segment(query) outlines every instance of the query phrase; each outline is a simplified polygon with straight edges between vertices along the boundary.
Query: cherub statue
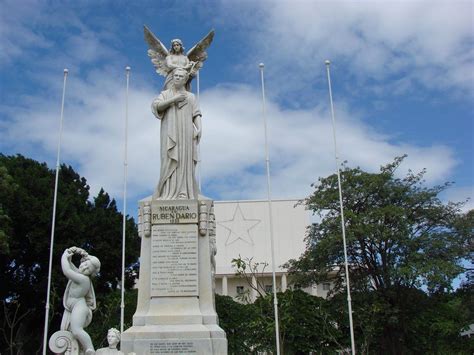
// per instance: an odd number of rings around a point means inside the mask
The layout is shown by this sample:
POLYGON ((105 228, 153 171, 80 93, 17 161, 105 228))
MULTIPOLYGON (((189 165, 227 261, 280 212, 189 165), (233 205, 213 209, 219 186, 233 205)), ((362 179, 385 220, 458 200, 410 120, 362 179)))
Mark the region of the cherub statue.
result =
POLYGON ((114 328, 110 328, 112 329, 109 329, 107 335, 107 339, 109 346, 106 348, 101 348, 96 351, 96 355, 123 355, 123 352, 117 350, 117 346, 119 343, 121 338, 120 333, 120 331, 114 328))
POLYGON ((157 73, 166 77, 163 91, 171 88, 174 70, 178 68, 183 68, 188 72, 189 78, 186 84, 186 90, 191 91, 191 82, 203 65, 203 63, 207 58, 206 50, 212 42, 214 35, 213 29, 184 55, 184 45, 180 39, 172 39, 169 52, 160 40, 144 25, 145 39, 149 46, 148 54, 151 58, 151 60, 156 69, 157 73))
POLYGON ((63 303, 65 309, 61 324, 61 330, 66 330, 71 332, 86 355, 95 353, 93 344, 89 335, 84 329, 91 323, 92 317, 92 312, 96 307, 96 301, 93 286, 90 277, 95 276, 100 270, 101 265, 98 258, 90 255, 82 249, 77 247, 72 247, 65 250, 62 255, 61 262, 62 270, 64 274, 69 280, 64 294, 63 303), (79 269, 73 264, 72 258, 75 253, 82 257, 79 269))

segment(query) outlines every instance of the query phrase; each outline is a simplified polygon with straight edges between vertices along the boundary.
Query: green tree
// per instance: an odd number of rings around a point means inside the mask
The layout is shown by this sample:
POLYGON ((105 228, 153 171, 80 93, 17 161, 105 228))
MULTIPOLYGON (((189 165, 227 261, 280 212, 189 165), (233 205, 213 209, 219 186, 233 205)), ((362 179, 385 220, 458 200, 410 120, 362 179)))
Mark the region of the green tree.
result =
MULTIPOLYGON (((369 323, 373 329, 366 328, 366 339, 378 344, 380 353, 396 354, 409 352, 405 327, 408 320, 404 318, 407 300, 416 298, 409 292, 414 289, 426 289, 431 295, 451 290, 452 280, 465 270, 462 263, 469 254, 469 239, 472 235, 472 226, 467 215, 462 214, 460 210, 462 203, 442 203, 438 195, 451 184, 430 187, 426 187, 423 180, 424 171, 417 174, 410 172, 403 178, 397 178, 395 173, 405 157, 399 157, 392 163, 382 167, 379 173, 368 173, 358 168, 352 169, 345 166, 341 174, 348 254, 352 290, 372 299, 368 304, 366 299, 361 305, 374 307, 363 314, 373 313, 381 321, 369 323)), ((314 223, 308 230, 306 250, 298 260, 291 260, 287 265, 299 284, 310 284, 330 280, 329 274, 336 272, 336 292, 343 291, 344 262, 338 192, 337 175, 331 175, 314 184, 315 192, 304 201, 308 208, 320 217, 320 222, 314 223)))
MULTIPOLYGON (((120 313, 121 291, 117 289, 104 294, 103 297, 98 298, 97 305, 97 309, 93 316, 93 321, 86 331, 90 334, 93 343, 96 348, 104 347, 108 347, 107 336, 107 330, 113 327, 120 330, 120 313)), ((124 329, 127 329, 132 326, 132 319, 136 309, 138 290, 135 289, 125 291, 125 298, 124 329)))
POLYGON ((244 258, 239 255, 239 257, 232 259, 231 264, 236 271, 235 275, 243 280, 250 287, 245 292, 238 294, 236 298, 240 301, 244 303, 252 303, 253 301, 250 290, 252 290, 256 292, 257 297, 265 297, 266 295, 264 282, 265 272, 269 264, 266 262, 256 262, 253 257, 249 258, 244 258))
MULTIPOLYGON (((286 291, 277 293, 278 302, 280 345, 283 354, 306 354, 310 352, 321 352, 325 353, 342 349, 341 336, 336 320, 331 313, 327 301, 322 298, 313 296, 301 290, 295 290, 287 289, 286 291)), ((236 275, 244 280, 258 295, 254 303, 250 303, 250 296, 246 294, 242 295, 237 299, 247 304, 241 306, 253 315, 246 324, 247 329, 246 344, 251 346, 252 351, 276 351, 273 294, 266 293, 262 282, 268 262, 257 262, 252 258, 244 258, 240 256, 232 260, 232 264, 236 270, 236 275)))
POLYGON ((247 354, 252 352, 253 341, 252 343, 253 334, 251 333, 249 325, 255 322, 256 313, 251 305, 247 304, 243 304, 235 301, 230 296, 223 296, 216 294, 216 309, 219 319, 219 324, 226 333, 228 344, 228 350, 229 354, 247 354))
MULTIPOLYGON (((341 335, 335 318, 331 315, 327 301, 321 297, 313 296, 301 290, 293 290, 289 289, 284 292, 277 293, 279 307, 280 345, 283 354, 306 354, 310 352, 325 353, 333 353, 344 348, 340 341, 341 335)), ((256 320, 249 324, 255 351, 270 351, 275 352, 275 339, 273 293, 263 297, 258 297, 252 306, 257 315, 256 320)))
MULTIPOLYGON (((0 314, 0 325, 5 324, 0 330, 4 334, 8 324, 6 314, 22 316, 21 328, 16 327, 17 335, 14 334, 8 338, 22 338, 22 352, 32 355, 42 349, 42 333, 44 317, 50 242, 52 209, 54 186, 54 172, 45 165, 21 156, 8 156, 0 155, 0 182, 3 186, 7 180, 8 190, 1 190, 2 212, 9 222, 5 226, 0 215, 0 230, 9 249, 8 253, 0 252, 0 298, 5 308, 4 315, 0 314)), ((60 169, 57 208, 51 295, 50 334, 58 329, 63 310, 62 299, 67 280, 62 274, 60 266, 60 257, 65 248, 76 245, 101 258, 102 270, 94 282, 99 305, 112 292, 116 291, 121 275, 121 233, 122 214, 117 211, 115 203, 103 190, 94 199, 92 203, 89 199, 89 187, 85 179, 77 174, 70 166, 62 165, 60 169)), ((135 222, 132 218, 127 218, 127 286, 131 286, 131 279, 136 275, 139 244, 135 222)), ((109 326, 116 326, 120 323, 116 316, 109 324, 103 323, 104 335, 109 326)), ((13 346, 0 337, 0 348, 7 349, 13 346)), ((94 323, 101 323, 101 318, 94 318, 94 323)), ((18 352, 18 346, 12 352, 18 352)))
MULTIPOLYGON (((474 340, 460 336, 460 331, 469 324, 473 323, 473 318, 469 316, 469 311, 464 300, 455 293, 431 294, 415 288, 401 288, 391 290, 390 298, 378 291, 355 291, 352 295, 353 314, 356 345, 360 354, 387 354, 385 337, 390 336, 402 351, 403 354, 472 354, 474 340)), ((342 333, 346 335, 345 346, 350 345, 348 338, 349 330, 346 294, 342 292, 334 295, 329 301, 330 312, 336 319, 342 333)))
POLYGON ((4 206, 11 204, 11 200, 15 191, 16 187, 12 177, 8 173, 7 169, 0 165, 0 254, 9 254, 9 246, 8 242, 10 238, 12 232, 11 219, 6 212, 4 206))
MULTIPOLYGON (((100 276, 104 282, 97 283, 96 290, 98 292, 116 289, 121 284, 122 234, 122 223, 123 217, 122 213, 118 212, 115 200, 111 200, 108 194, 102 188, 95 198, 88 218, 86 222, 87 228, 87 233, 91 236, 88 240, 87 250, 90 254, 99 256, 100 260, 103 265, 113 265, 113 267, 102 268, 100 276), (88 242, 93 239, 93 243, 88 242)), ((133 287, 137 275, 138 267, 137 260, 140 246, 135 223, 130 217, 127 221, 126 258, 125 262, 128 267, 126 270, 126 288, 129 289, 133 287)))

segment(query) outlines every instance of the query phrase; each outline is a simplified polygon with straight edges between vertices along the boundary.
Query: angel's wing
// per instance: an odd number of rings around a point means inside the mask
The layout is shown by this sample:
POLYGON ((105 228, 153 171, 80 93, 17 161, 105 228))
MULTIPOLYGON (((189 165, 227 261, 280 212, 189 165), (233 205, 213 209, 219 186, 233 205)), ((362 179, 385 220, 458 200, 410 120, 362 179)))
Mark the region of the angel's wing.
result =
POLYGON ((187 52, 187 56, 191 62, 192 61, 196 63, 192 68, 190 74, 191 76, 195 76, 199 69, 203 67, 203 62, 207 59, 207 55, 206 50, 211 44, 214 37, 214 30, 211 30, 208 34, 187 52))
POLYGON ((149 46, 148 55, 151 59, 151 61, 155 67, 158 74, 165 76, 169 73, 169 69, 166 65, 166 57, 170 54, 166 48, 160 40, 144 25, 144 35, 145 39, 149 46))

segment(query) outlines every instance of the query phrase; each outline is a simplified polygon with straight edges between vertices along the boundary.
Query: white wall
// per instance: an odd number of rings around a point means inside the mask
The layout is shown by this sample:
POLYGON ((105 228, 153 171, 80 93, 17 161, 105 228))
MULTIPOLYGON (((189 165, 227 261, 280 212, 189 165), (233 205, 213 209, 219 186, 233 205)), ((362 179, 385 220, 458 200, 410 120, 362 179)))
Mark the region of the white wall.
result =
MULTIPOLYGON (((215 208, 217 235, 216 275, 235 273, 230 264, 233 258, 244 257, 253 257, 255 262, 268 262, 267 272, 272 272, 268 201, 215 201, 215 208)), ((274 230, 275 256, 276 271, 284 271, 280 266, 292 258, 298 258, 305 249, 304 239, 306 232, 306 228, 310 223, 310 213, 301 205, 294 207, 298 200, 274 200, 272 203, 274 230)))

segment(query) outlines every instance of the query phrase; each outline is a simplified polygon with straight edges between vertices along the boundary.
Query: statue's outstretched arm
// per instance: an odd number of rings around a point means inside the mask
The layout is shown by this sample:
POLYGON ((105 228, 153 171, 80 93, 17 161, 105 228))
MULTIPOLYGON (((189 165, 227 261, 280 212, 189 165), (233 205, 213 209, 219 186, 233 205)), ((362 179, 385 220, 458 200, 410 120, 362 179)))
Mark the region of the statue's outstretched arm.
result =
POLYGON ((69 279, 77 283, 79 283, 83 281, 85 276, 78 272, 76 267, 73 265, 72 260, 72 256, 74 255, 74 251, 73 248, 69 248, 64 251, 61 258, 61 263, 63 274, 69 279))

